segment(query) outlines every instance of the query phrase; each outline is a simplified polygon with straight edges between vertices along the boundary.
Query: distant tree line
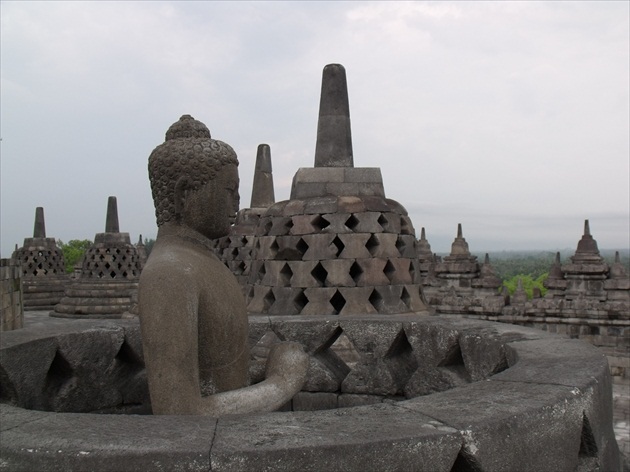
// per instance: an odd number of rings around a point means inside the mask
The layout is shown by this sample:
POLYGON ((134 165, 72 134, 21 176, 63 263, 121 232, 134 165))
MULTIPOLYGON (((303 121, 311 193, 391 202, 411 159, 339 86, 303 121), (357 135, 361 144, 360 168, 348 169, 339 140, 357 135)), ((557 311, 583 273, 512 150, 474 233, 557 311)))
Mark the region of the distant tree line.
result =
MULTIPOLYGON (((532 298, 534 288, 538 288, 543 297, 547 291, 543 284, 547 277, 550 269, 555 261, 556 251, 504 251, 497 253, 489 253, 491 263, 497 275, 503 281, 503 285, 507 288, 511 296, 518 287, 519 278, 528 297, 532 298)), ((621 250, 620 260, 630 274, 630 250, 621 250)), ((615 258, 615 250, 601 250, 600 253, 608 264, 613 265, 615 258)), ((566 250, 560 251, 562 264, 569 262, 576 250, 566 250)), ((481 261, 486 254, 476 254, 481 261)))

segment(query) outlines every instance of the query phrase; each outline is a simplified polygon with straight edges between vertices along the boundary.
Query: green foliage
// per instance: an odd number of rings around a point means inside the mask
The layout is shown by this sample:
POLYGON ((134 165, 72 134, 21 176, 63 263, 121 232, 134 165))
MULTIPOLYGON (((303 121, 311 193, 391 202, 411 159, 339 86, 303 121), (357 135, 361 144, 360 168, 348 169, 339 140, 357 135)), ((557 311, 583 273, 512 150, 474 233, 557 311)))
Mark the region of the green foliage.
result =
POLYGON ((155 239, 151 238, 146 238, 144 241, 144 243, 146 251, 147 256, 149 256, 153 247, 154 243, 155 243, 155 239))
POLYGON ((533 290, 536 286, 540 291, 542 296, 544 296, 547 290, 542 283, 548 278, 548 273, 544 273, 535 278, 528 274, 518 274, 508 279, 503 281, 503 286, 507 287, 510 295, 514 294, 518 286, 519 278, 520 280, 529 300, 533 298, 533 290))
POLYGON ((551 251, 537 252, 522 252, 490 253, 490 259, 491 263, 495 270, 498 277, 505 281, 520 275, 528 275, 535 279, 548 272, 552 266, 555 260, 556 253, 551 251))
POLYGON ((74 265, 82 259, 88 248, 92 245, 92 241, 88 240, 70 240, 67 244, 62 242, 61 240, 57 240, 57 245, 62 251, 64 258, 67 273, 72 273, 74 270, 74 265))

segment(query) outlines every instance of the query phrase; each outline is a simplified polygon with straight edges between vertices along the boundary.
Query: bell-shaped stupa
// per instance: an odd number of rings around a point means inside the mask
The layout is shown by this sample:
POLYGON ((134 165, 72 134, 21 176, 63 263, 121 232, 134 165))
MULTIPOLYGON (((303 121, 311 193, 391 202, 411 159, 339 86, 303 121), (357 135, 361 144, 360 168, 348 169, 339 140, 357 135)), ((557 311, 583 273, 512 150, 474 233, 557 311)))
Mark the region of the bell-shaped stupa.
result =
POLYGON ((413 225, 402 205, 385 197, 380 168, 354 168, 346 76, 344 66, 333 64, 325 67, 323 73, 314 168, 300 168, 294 176, 290 199, 271 205, 260 219, 256 231, 256 246, 246 293, 249 312, 276 315, 354 315, 429 312, 422 293, 413 225))
POLYGON ((120 232, 116 197, 110 195, 108 202, 105 233, 96 233, 94 243, 85 253, 79 278, 67 287, 64 297, 55 307, 50 316, 93 318, 119 318, 129 311, 136 302, 138 282, 141 269, 141 261, 136 246, 131 243, 129 233, 120 232))
POLYGON ((20 263, 22 274, 23 305, 25 310, 50 310, 60 301, 64 294, 64 290, 69 279, 65 271, 65 266, 63 254, 56 244, 55 239, 46 237, 44 211, 43 207, 36 207, 34 229, 32 238, 25 238, 23 246, 15 251, 12 258, 20 263))

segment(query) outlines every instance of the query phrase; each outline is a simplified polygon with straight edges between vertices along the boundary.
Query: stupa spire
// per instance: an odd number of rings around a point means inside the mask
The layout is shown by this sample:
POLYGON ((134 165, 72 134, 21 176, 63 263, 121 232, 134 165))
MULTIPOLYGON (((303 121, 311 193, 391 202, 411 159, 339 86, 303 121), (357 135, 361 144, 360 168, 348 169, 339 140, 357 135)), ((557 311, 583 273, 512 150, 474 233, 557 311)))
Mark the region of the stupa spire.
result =
POLYGON ((452 244, 450 256, 459 258, 464 257, 471 257, 468 244, 463 236, 463 232, 461 223, 458 223, 457 236, 452 244))
POLYGON ((584 223, 584 234, 578 243, 575 255, 572 259, 577 260, 584 260, 591 259, 598 262, 601 260, 596 240, 591 236, 589 221, 587 218, 584 223))
POLYGON ((46 238, 45 222, 44 215, 44 211, 43 207, 36 207, 33 238, 46 238))
POLYGON ((320 102, 314 167, 354 167, 349 109, 348 92, 345 68, 339 64, 330 64, 324 67, 323 73, 320 102))
POLYGON ((267 208, 275 203, 271 158, 270 147, 268 144, 260 144, 257 149, 256 163, 255 165, 253 185, 250 208, 267 208))
POLYGON ((106 219, 106 224, 105 233, 119 233, 119 224, 117 208, 117 200, 115 196, 110 196, 108 199, 108 203, 106 219))

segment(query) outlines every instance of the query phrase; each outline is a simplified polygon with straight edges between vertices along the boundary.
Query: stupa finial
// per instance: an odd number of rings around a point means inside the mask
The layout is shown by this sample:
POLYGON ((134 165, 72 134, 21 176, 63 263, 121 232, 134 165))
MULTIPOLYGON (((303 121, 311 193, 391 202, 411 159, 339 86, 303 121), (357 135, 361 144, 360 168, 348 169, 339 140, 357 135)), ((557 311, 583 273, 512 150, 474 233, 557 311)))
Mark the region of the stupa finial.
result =
POLYGON ((328 64, 323 71, 316 146, 314 167, 354 167, 349 109, 348 93, 345 68, 339 64, 328 64))
POLYGON ((257 149, 257 152, 252 192, 250 208, 267 208, 275 203, 270 147, 268 144, 260 144, 257 149))
POLYGON ((584 223, 584 234, 585 236, 589 236, 591 235, 590 230, 589 220, 587 218, 584 223))
POLYGON ((44 215, 44 211, 43 207, 36 207, 33 237, 36 238, 46 238, 45 222, 44 215))
POLYGON ((461 223, 458 223, 457 236, 457 238, 463 238, 463 234, 462 227, 461 223))
POLYGON ((108 199, 108 203, 106 219, 106 224, 105 233, 119 233, 119 224, 117 208, 117 198, 114 196, 110 196, 108 199))

